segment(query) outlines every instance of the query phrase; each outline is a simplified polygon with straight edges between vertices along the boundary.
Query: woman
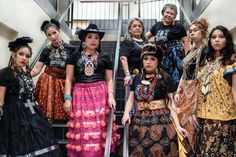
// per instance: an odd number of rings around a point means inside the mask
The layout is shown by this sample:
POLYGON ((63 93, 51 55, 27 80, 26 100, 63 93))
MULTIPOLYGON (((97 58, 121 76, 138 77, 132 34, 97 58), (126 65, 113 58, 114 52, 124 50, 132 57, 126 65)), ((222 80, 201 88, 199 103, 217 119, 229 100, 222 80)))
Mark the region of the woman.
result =
POLYGON ((38 107, 33 97, 34 93, 34 85, 29 73, 29 68, 28 66, 29 60, 32 55, 32 48, 27 44, 32 42, 32 39, 28 37, 21 37, 23 38, 18 38, 14 41, 10 42, 8 47, 12 53, 9 67, 4 68, 0 70, 0 109, 1 113, 0 128, 0 156, 19 156, 29 156, 52 157, 60 156, 59 147, 54 137, 53 132, 48 122, 41 111, 38 107))
MULTIPOLYGON (((65 93, 64 98, 65 102, 64 107, 66 111, 71 112, 71 118, 68 124, 69 130, 67 134, 68 142, 67 147, 69 157, 99 157, 104 156, 104 149, 110 108, 116 108, 116 103, 114 97, 112 74, 112 65, 111 61, 107 55, 101 53, 100 46, 100 42, 104 35, 104 32, 99 31, 95 24, 91 24, 85 29, 81 29, 79 33, 79 38, 81 42, 80 48, 78 53, 74 53, 68 63, 66 71, 66 76, 65 93), (75 77, 75 84, 73 87, 73 96, 71 96, 72 85, 73 77, 75 77)), ((118 128, 116 125, 113 125, 113 133, 112 144, 113 150, 115 142, 120 138, 115 132, 118 128)))
POLYGON ((207 62, 205 66, 201 68, 198 74, 199 84, 198 100, 197 109, 197 115, 199 128, 197 140, 198 147, 197 148, 197 156, 203 156, 228 157, 232 157, 236 155, 236 110, 236 68, 235 51, 232 37, 228 29, 223 26, 218 26, 213 28, 209 35, 208 47, 209 51, 207 57, 207 62))
POLYGON ((60 37, 60 26, 59 22, 52 19, 51 21, 44 21, 40 28, 45 34, 49 41, 50 40, 51 44, 46 47, 42 52, 40 56, 39 60, 31 72, 31 76, 33 77, 39 74, 42 70, 45 64, 46 66, 44 71, 37 81, 36 90, 36 99, 38 102, 41 109, 42 109, 46 116, 50 121, 55 120, 65 120, 69 118, 65 111, 64 112, 63 106, 64 100, 63 100, 65 80, 66 74, 66 65, 69 57, 75 49, 70 45, 63 42, 60 37))
POLYGON ((136 75, 141 72, 141 63, 140 56, 142 49, 143 45, 147 43, 147 39, 145 38, 144 29, 145 31, 143 22, 140 18, 134 17, 136 18, 131 18, 128 23, 128 34, 122 42, 120 46, 120 59, 125 76, 124 81, 124 86, 126 86, 130 84, 131 82, 131 75, 136 75))
POLYGON ((180 126, 175 110, 175 106, 173 103, 172 99, 173 85, 170 76, 164 72, 160 67, 161 63, 162 50, 158 47, 151 44, 146 44, 148 45, 144 45, 141 56, 142 61, 143 65, 143 73, 137 75, 134 79, 131 87, 131 91, 125 107, 124 115, 122 119, 122 124, 125 125, 127 121, 130 125, 130 118, 129 113, 133 106, 134 100, 138 101, 137 111, 135 114, 131 124, 129 142, 129 153, 130 157, 150 157, 154 156, 163 157, 174 157, 178 156, 178 145, 176 133, 175 128, 173 124, 171 118, 175 124, 177 130, 181 135, 185 137, 188 133, 180 126))
POLYGON ((195 20, 194 20, 190 26, 189 31, 189 39, 190 37, 192 44, 193 42, 193 47, 191 50, 183 60, 183 74, 180 81, 176 94, 174 96, 177 105, 178 111, 178 117, 180 121, 182 127, 184 127, 188 132, 188 139, 190 146, 183 146, 186 148, 190 148, 188 154, 193 154, 195 151, 196 136, 197 126, 196 121, 196 117, 195 112, 196 114, 197 96, 197 87, 198 89, 197 82, 197 73, 200 67, 205 63, 207 52, 207 48, 205 42, 207 35, 207 31, 209 24, 206 19, 202 18, 199 19, 195 20), (192 150, 193 152, 190 151, 192 150))
POLYGON ((187 35, 185 30, 183 26, 174 22, 175 19, 177 14, 177 9, 176 5, 172 4, 166 4, 162 10, 163 20, 164 21, 158 22, 154 25, 152 27, 149 32, 146 33, 147 40, 148 39, 152 38, 151 37, 155 36, 155 43, 161 47, 164 51, 162 63, 164 70, 171 76, 174 83, 175 90, 177 89, 181 75, 182 75, 182 66, 181 62, 184 57, 186 53, 187 54, 190 49, 190 48, 187 35))

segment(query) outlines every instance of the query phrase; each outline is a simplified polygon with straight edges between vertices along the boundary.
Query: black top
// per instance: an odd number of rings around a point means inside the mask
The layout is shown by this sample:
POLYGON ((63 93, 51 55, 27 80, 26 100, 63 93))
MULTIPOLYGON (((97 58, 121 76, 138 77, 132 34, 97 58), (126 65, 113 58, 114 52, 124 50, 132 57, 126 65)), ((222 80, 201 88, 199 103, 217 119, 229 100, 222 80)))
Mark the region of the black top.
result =
POLYGON ((130 41, 126 39, 126 40, 123 41, 120 46, 120 56, 123 56, 127 57, 128 61, 128 65, 130 70, 132 70, 136 68, 140 70, 139 71, 141 70, 141 65, 142 65, 140 57, 142 50, 142 48, 145 43, 143 42, 133 41, 135 40, 130 41))
POLYGON ((44 48, 44 49, 41 54, 39 60, 41 62, 42 62, 49 67, 54 67, 62 69, 66 69, 66 65, 70 55, 75 51, 75 48, 72 46, 68 44, 65 43, 63 44, 64 48, 60 53, 53 52, 49 47, 44 48))
MULTIPOLYGON (((196 70, 196 58, 195 58, 189 66, 188 68, 187 66, 186 73, 186 79, 189 80, 196 80, 197 78, 196 73, 197 75, 196 70)), ((203 66, 206 59, 207 54, 208 50, 207 46, 205 46, 202 50, 199 63, 199 67, 203 66)))
MULTIPOLYGON (((166 73, 164 74, 158 74, 158 78, 157 83, 154 90, 153 91, 148 100, 148 101, 164 99, 166 98, 167 93, 173 93, 175 90, 173 84, 173 82, 170 76, 166 73)), ((131 88, 130 90, 135 92, 135 99, 138 101, 143 101, 143 99, 140 95, 141 81, 142 74, 139 74, 135 76, 131 86, 131 88)), ((151 85, 145 85, 144 90, 147 93, 150 86, 151 85)))
POLYGON ((181 38, 187 36, 187 34, 184 27, 183 26, 179 24, 171 25, 165 25, 161 22, 156 22, 158 23, 154 24, 150 30, 150 31, 155 38, 155 43, 159 45, 160 44, 166 43, 170 41, 179 40, 181 40, 181 38))
POLYGON ((84 71, 85 69, 86 60, 84 56, 80 52, 76 52, 74 53, 73 53, 68 61, 68 64, 73 65, 74 65, 74 71, 75 79, 76 83, 86 83, 91 82, 104 81, 105 79, 105 70, 107 69, 112 70, 112 63, 108 55, 104 54, 99 54, 97 61, 93 63, 94 67, 94 74, 91 76, 87 76, 84 71))

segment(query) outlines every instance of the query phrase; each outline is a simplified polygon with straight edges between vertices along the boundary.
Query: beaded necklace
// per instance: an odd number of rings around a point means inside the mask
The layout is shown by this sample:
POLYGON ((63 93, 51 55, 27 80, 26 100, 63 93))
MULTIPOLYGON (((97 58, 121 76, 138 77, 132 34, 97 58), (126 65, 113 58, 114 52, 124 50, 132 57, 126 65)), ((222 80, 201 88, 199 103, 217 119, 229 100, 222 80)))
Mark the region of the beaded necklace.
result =
POLYGON ((142 84, 141 83, 140 94, 140 95, 143 99, 148 100, 148 99, 152 93, 156 85, 157 81, 157 75, 155 74, 153 78, 153 80, 147 93, 145 93, 144 86, 146 85, 142 84))

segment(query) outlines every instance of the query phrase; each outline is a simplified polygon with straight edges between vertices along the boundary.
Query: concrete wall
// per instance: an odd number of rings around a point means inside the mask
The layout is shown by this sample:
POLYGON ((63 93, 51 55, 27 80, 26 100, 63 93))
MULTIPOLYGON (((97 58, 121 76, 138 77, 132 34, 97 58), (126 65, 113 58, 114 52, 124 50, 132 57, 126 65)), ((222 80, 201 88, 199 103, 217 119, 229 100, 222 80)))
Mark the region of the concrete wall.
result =
MULTIPOLYGON (((236 11, 235 7, 236 5, 236 1, 234 0, 213 0, 209 5, 205 11, 201 14, 201 17, 204 17, 208 19, 210 23, 210 29, 218 25, 222 25, 228 28, 232 33, 234 37, 236 37, 236 11)), ((236 38, 233 39, 235 39, 235 44, 236 42, 236 38)))
MULTIPOLYGON (((13 40, 21 36, 29 36, 33 38, 34 42, 30 45, 33 49, 33 56, 31 60, 32 61, 33 59, 39 51, 43 44, 46 38, 43 32, 40 31, 40 27, 43 21, 45 20, 49 20, 50 19, 48 15, 37 5, 34 0, 1 0, 0 3, 0 8, 1 12, 0 17, 0 44, 1 52, 0 50, 1 55, 0 60, 0 68, 2 68, 8 65, 8 62, 10 54, 8 47, 8 42, 13 40)), ((67 42, 71 39, 62 32, 61 34, 64 41, 67 42)))

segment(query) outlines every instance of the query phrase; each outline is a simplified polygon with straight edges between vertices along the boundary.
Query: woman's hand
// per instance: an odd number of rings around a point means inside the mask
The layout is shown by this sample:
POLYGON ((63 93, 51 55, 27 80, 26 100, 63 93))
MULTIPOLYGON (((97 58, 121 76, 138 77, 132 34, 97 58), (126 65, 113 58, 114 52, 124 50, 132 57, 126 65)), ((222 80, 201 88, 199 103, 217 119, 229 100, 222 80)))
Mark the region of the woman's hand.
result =
POLYGON ((126 86, 130 84, 131 82, 131 77, 132 76, 128 75, 126 77, 125 75, 124 82, 124 86, 126 86))
POLYGON ((179 134, 184 138, 188 137, 188 133, 185 129, 180 126, 176 128, 179 134))
POLYGON ((111 97, 109 93, 108 104, 110 107, 111 108, 117 109, 116 108, 116 102, 114 98, 113 93, 111 97))
POLYGON ((189 119, 190 124, 194 126, 196 129, 198 126, 198 124, 197 119, 195 114, 194 114, 190 116, 189 119))
POLYGON ((129 114, 124 114, 122 118, 122 125, 125 126, 128 121, 128 124, 130 124, 131 120, 129 114))
POLYGON ((72 108, 71 106, 72 106, 71 100, 67 99, 66 101, 65 99, 64 106, 63 107, 66 112, 71 112, 72 108))
POLYGON ((178 105, 179 103, 179 98, 180 100, 179 96, 179 95, 180 94, 176 93, 174 95, 174 100, 178 105))

